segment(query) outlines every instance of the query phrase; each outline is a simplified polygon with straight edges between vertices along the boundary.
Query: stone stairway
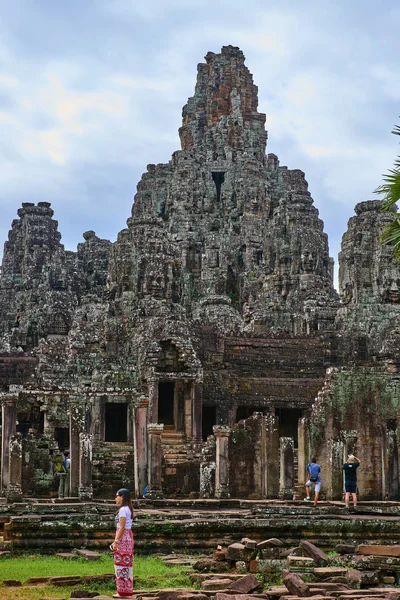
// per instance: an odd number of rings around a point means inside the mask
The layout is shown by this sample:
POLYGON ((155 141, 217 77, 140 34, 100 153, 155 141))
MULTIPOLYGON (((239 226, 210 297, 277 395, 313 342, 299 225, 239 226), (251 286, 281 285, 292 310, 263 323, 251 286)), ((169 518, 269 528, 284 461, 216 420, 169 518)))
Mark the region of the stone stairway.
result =
POLYGON ((166 465, 186 462, 188 457, 188 449, 184 433, 167 429, 163 431, 161 436, 163 453, 166 465))

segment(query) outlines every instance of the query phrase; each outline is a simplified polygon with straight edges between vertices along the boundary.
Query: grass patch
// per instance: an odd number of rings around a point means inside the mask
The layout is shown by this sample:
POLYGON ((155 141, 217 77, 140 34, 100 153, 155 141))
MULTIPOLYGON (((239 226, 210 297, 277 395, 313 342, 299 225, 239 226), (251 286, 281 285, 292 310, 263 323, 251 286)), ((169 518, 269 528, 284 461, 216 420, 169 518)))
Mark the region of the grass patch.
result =
MULTIPOLYGON (((29 578, 34 577, 68 576, 73 575, 98 575, 114 572, 112 554, 103 554, 99 561, 88 561, 83 558, 79 558, 75 560, 64 560, 55 556, 45 556, 29 555, 13 558, 4 558, 0 560, 0 567, 1 579, 16 579, 26 583, 29 578)), ((191 587, 189 578, 184 572, 188 567, 167 566, 157 557, 136 556, 134 562, 135 589, 153 589, 171 587, 191 587)), ((70 587, 61 588, 44 584, 20 588, 9 588, 1 587, 0 596, 2 600, 38 600, 43 597, 48 597, 64 599, 69 598, 72 590, 78 588, 110 595, 115 591, 115 582, 80 584, 74 588, 70 587)))

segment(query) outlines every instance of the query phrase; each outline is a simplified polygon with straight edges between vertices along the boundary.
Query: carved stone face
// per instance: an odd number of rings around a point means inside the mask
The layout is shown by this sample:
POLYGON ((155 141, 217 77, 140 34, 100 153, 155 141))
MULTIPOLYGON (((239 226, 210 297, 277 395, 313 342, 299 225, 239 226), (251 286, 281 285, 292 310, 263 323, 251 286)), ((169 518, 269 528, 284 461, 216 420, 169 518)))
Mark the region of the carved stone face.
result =
POLYGON ((400 303, 400 278, 396 278, 397 273, 391 273, 383 282, 381 289, 381 296, 382 300, 386 303, 396 304, 400 303))
POLYGON ((311 273, 315 271, 317 267, 318 263, 318 256, 315 252, 311 250, 305 249, 301 255, 301 265, 303 272, 307 273, 311 273))

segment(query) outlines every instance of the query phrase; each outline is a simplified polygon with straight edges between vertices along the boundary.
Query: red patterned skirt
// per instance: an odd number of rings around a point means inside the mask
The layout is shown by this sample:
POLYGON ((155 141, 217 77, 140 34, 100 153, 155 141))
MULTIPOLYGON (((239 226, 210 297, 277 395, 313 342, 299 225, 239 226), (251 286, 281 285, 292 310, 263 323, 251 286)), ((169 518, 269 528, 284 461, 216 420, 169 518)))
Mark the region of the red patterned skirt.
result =
POLYGON ((118 550, 114 554, 114 563, 116 579, 116 586, 118 594, 122 597, 125 596, 131 596, 133 593, 133 570, 134 542, 132 532, 130 529, 125 529, 118 546, 118 550))

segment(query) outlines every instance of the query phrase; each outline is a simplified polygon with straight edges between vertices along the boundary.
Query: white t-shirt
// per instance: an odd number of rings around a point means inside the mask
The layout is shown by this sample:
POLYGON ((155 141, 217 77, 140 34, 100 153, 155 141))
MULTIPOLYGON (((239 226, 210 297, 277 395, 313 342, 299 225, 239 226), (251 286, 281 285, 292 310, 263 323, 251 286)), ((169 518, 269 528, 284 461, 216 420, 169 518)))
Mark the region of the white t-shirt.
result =
POLYGON ((120 509, 116 518, 117 523, 117 527, 119 527, 119 519, 122 517, 126 517, 125 529, 131 529, 132 527, 132 521, 133 521, 130 508, 127 506, 122 506, 120 509))

